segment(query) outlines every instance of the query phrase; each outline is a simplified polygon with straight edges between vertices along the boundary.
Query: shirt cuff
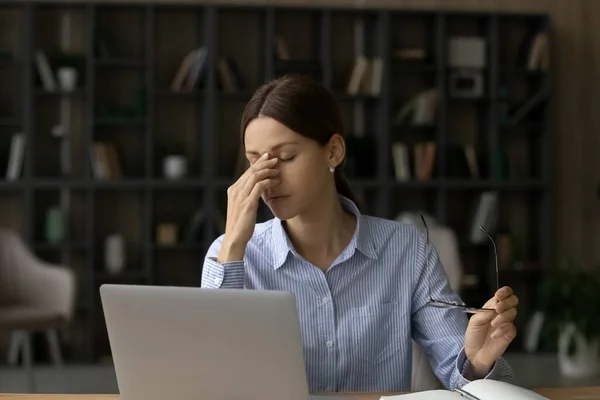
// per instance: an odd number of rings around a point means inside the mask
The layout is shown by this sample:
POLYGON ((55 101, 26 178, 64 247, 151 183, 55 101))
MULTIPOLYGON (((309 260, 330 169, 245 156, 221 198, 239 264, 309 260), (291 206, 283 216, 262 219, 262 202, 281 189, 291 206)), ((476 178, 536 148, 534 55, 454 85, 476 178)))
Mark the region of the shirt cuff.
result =
MULTIPOLYGON (((470 382, 471 373, 471 364, 466 355, 464 346, 459 353, 456 362, 456 367, 459 373, 458 376, 458 388, 463 386, 470 382)), ((495 362, 490 371, 483 379, 498 379, 500 376, 497 369, 497 362, 495 362)))
POLYGON ((226 287, 231 285, 238 286, 241 281, 243 285, 245 269, 244 269, 244 261, 237 261, 222 263, 224 264, 218 263, 215 257, 206 257, 204 268, 207 271, 204 277, 202 286, 206 288, 217 288, 226 287))

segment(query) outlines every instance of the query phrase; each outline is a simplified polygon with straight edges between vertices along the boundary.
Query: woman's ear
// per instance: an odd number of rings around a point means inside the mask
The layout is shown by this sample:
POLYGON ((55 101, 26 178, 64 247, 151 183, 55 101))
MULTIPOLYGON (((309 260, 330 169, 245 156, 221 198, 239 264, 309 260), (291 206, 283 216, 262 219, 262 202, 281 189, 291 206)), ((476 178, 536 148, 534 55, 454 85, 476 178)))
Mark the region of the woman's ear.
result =
POLYGON ((327 154, 328 156, 328 163, 330 167, 336 167, 341 164, 345 157, 346 153, 345 140, 341 135, 336 133, 331 137, 327 146, 328 150, 327 154))

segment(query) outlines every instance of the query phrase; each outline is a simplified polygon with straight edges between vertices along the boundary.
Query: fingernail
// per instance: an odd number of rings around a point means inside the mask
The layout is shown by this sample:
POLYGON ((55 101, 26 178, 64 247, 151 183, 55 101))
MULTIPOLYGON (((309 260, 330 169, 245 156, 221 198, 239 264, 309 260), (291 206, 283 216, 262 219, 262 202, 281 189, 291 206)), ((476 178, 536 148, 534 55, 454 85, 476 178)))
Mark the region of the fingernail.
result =
POLYGON ((265 159, 267 159, 269 155, 269 153, 264 153, 266 154, 263 154, 262 158, 265 159))

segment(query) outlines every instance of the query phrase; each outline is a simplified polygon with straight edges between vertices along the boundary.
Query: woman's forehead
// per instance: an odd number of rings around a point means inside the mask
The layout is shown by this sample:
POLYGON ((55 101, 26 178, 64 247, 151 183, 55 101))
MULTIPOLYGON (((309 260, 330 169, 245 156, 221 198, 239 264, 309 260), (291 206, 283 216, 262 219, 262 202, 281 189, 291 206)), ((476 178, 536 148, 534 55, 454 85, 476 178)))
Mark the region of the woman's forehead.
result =
POLYGON ((272 150, 276 150, 285 146, 290 146, 302 144, 304 138, 300 135, 274 119, 267 117, 262 117, 254 120, 248 125, 244 136, 245 146, 248 152, 263 152, 272 150))

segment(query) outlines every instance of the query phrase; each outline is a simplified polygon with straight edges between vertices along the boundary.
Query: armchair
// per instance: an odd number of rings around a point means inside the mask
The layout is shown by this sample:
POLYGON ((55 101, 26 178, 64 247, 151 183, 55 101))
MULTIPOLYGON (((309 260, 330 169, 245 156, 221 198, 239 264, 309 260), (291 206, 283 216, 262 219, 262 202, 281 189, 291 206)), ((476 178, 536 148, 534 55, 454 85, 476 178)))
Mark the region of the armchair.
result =
POLYGON ((11 332, 11 341, 8 357, 8 364, 16 366, 21 350, 23 364, 28 373, 29 388, 31 392, 35 392, 35 383, 33 367, 33 351, 31 341, 31 333, 38 331, 45 332, 52 358, 57 367, 63 367, 63 362, 58 335, 58 331, 70 322, 73 312, 76 287, 74 273, 68 268, 44 262, 35 256, 17 234, 11 230, 0 227, 0 330, 11 332))

